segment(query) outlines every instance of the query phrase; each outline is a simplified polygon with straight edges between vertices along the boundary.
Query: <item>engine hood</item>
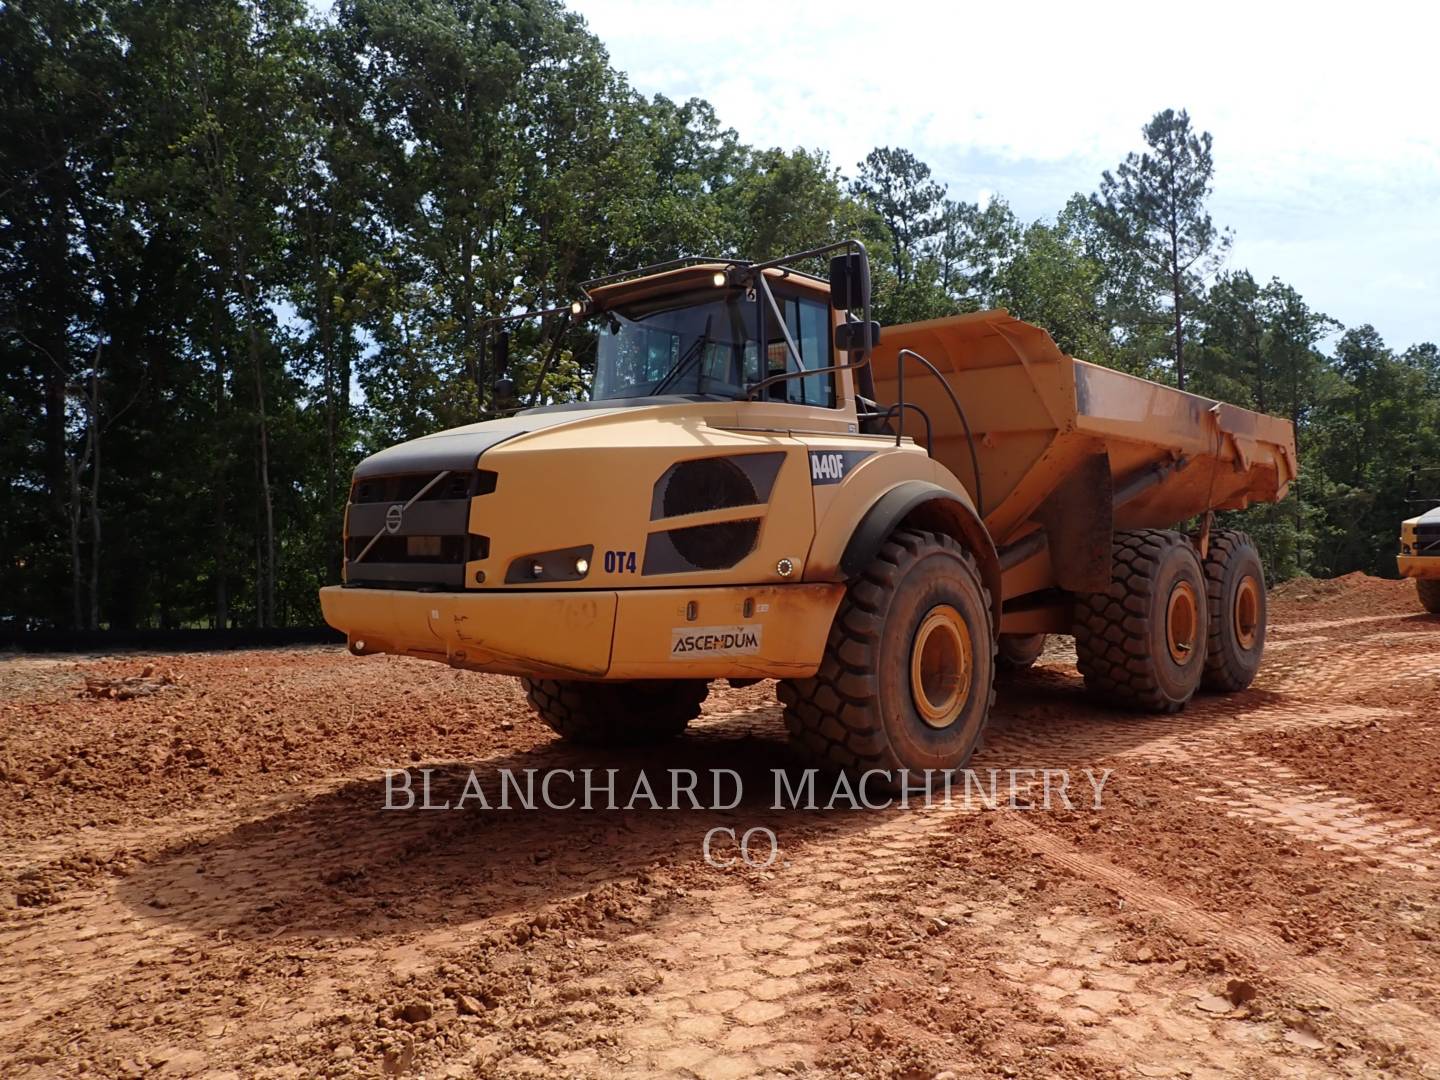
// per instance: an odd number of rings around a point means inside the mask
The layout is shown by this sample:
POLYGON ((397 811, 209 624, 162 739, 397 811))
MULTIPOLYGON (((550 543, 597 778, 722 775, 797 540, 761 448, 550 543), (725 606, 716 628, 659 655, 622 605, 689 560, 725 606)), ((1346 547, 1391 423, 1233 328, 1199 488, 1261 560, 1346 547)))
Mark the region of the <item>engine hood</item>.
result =
MULTIPOLYGON (((621 413, 636 416, 662 410, 692 414, 716 409, 717 399, 683 395, 663 395, 594 402, 572 402, 529 409, 509 417, 452 428, 395 445, 363 459, 354 470, 354 479, 417 473, 434 473, 444 470, 459 472, 475 468, 480 455, 492 447, 514 438, 565 426, 591 425, 621 413)), ((736 402, 725 399, 719 404, 733 414, 736 402)))
POLYGON ((481 454, 500 443, 522 435, 569 424, 581 424, 620 411, 615 409, 591 409, 583 411, 533 411, 510 417, 453 428, 395 445, 363 459, 354 470, 354 479, 361 480, 373 477, 415 473, 434 473, 444 470, 459 472, 474 469, 481 454))

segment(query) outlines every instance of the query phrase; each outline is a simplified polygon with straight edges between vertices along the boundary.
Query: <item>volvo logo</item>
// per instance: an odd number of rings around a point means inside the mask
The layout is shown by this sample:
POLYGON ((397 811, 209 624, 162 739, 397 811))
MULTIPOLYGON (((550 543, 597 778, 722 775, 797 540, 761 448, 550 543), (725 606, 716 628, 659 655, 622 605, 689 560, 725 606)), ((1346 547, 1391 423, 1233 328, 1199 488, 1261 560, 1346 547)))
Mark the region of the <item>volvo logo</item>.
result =
POLYGON ((404 508, 403 504, 396 503, 391 505, 385 512, 385 532, 392 534, 396 533, 401 529, 404 508))

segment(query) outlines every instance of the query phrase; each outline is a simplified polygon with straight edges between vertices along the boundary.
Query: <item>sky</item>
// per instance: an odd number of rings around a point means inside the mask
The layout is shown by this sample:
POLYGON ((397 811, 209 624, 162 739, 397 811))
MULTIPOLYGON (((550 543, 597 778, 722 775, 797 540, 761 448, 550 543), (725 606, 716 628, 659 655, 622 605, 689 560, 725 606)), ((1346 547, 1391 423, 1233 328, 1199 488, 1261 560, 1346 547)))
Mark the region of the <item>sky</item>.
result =
POLYGON ((904 146, 929 164, 953 197, 973 202, 1001 194, 1024 220, 1053 216, 1072 193, 1095 191, 1102 173, 1142 146, 1140 129, 1159 109, 1187 108, 1195 126, 1214 135, 1213 219, 1235 235, 1225 269, 1248 269, 1261 283, 1276 276, 1296 287, 1313 306, 1351 327, 1370 322, 1395 349, 1440 336, 1440 3, 1351 2, 1063 3, 965 4, 940 0, 735 3, 569 0, 640 92, 705 98, 750 145, 823 148, 847 176, 874 145, 904 146))

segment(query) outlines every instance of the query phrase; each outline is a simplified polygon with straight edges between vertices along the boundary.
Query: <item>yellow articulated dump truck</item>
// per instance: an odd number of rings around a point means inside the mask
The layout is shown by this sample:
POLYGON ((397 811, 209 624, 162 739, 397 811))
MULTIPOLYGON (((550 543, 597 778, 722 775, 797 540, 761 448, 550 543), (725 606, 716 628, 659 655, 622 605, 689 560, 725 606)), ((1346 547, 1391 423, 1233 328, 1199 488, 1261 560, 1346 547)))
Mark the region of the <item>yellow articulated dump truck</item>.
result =
POLYGON ((1400 552, 1397 558, 1399 574, 1403 577, 1415 579, 1420 603, 1430 613, 1440 613, 1440 507, 1436 507, 1421 515, 1402 522, 1400 540, 1400 552))
POLYGON ((942 770, 962 767, 977 744, 993 700, 997 669, 1027 666, 1050 633, 1073 634, 1087 686, 1122 707, 1178 711, 1202 685, 1233 692, 1251 683, 1265 646, 1266 589, 1258 552, 1244 533, 1210 529, 1211 511, 1281 498, 1297 471, 1290 424, 1089 364, 1063 354, 1045 332, 999 310, 883 329, 870 318, 869 266, 863 245, 851 241, 767 262, 691 259, 587 283, 569 309, 533 315, 587 320, 597 335, 590 400, 542 407, 420 438, 367 457, 355 470, 346 519, 344 584, 321 590, 322 610, 356 655, 390 653, 521 678, 535 711, 561 736, 586 744, 634 744, 678 735, 698 713, 710 681, 775 679, 792 741, 815 762, 853 770, 942 770), (829 257, 829 279, 800 271, 829 257), (1173 530, 1175 523, 1199 518, 1195 536, 1173 530))

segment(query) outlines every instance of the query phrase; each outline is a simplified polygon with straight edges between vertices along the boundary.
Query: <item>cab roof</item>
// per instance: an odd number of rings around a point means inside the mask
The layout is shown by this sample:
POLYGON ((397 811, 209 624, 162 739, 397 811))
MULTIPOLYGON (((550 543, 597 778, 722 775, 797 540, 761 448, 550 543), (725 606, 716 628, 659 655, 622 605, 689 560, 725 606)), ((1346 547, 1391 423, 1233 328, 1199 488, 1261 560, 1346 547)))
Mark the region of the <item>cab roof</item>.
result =
MULTIPOLYGON (((661 269, 641 268, 628 274, 602 279, 581 287, 597 309, 603 309, 673 293, 681 293, 704 288, 721 288, 714 285, 714 275, 721 272, 742 271, 751 264, 741 261, 715 259, 695 262, 668 269, 661 269)), ((772 284, 783 281, 820 296, 829 296, 830 288, 828 280, 787 268, 769 268, 763 271, 772 284)), ((659 264, 662 268, 671 264, 659 264)))

